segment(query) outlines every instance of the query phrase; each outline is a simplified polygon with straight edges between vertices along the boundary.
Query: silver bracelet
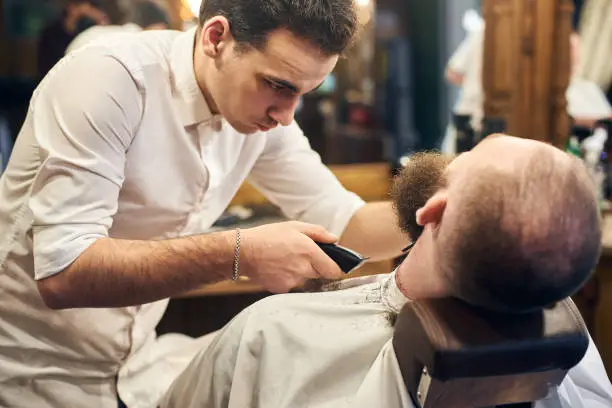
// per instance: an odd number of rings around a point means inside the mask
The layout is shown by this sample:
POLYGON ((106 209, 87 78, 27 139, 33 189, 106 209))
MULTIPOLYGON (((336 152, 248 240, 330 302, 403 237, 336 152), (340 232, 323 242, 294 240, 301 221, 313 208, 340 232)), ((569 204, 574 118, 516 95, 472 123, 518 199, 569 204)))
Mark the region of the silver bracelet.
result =
POLYGON ((237 281, 239 277, 239 264, 240 246, 241 240, 240 229, 236 229, 236 243, 234 257, 233 269, 232 278, 233 281, 237 281))

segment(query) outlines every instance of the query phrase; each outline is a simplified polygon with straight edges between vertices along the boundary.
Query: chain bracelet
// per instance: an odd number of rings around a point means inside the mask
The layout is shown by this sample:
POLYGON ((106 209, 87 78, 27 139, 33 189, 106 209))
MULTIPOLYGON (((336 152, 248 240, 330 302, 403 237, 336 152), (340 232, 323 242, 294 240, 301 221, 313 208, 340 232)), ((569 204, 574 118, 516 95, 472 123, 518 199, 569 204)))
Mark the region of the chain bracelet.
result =
POLYGON ((237 281, 239 276, 239 262, 240 248, 241 240, 240 229, 236 229, 236 243, 234 257, 233 270, 232 279, 233 281, 237 281))

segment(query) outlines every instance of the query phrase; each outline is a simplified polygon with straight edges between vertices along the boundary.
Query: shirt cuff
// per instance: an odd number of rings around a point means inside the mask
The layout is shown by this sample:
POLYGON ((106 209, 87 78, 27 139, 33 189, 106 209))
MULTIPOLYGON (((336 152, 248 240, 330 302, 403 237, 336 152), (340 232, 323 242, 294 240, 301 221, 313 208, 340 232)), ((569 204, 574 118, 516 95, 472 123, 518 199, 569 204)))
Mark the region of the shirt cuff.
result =
POLYGON ((106 237, 106 228, 103 226, 95 226, 87 225, 87 232, 82 231, 82 226, 69 225, 71 226, 34 227, 33 231, 34 239, 34 280, 40 280, 52 276, 62 271, 75 261, 82 253, 98 239, 106 237))

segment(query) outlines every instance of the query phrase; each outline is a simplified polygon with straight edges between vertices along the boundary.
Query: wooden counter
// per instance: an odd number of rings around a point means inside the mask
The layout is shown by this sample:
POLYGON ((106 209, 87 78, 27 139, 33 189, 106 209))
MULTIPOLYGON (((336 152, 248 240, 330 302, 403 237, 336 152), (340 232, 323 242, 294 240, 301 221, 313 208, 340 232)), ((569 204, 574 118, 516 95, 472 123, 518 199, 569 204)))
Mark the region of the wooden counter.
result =
MULTIPOLYGON (((386 163, 366 163, 364 164, 334 165, 330 165, 329 168, 334 174, 346 189, 353 192, 359 196, 365 201, 376 201, 388 199, 388 196, 392 179, 390 166, 386 163)), ((269 203, 265 197, 250 184, 244 183, 236 194, 231 204, 249 206, 269 203)))

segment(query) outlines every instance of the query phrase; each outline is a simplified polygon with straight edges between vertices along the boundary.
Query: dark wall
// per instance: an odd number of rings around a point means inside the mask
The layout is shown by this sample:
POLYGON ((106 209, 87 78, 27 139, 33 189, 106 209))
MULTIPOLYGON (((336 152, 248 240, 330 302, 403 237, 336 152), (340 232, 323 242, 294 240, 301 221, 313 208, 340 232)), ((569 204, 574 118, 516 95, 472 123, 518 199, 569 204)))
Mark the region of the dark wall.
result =
POLYGON ((421 137, 421 149, 429 149, 436 148, 438 143, 444 132, 443 124, 441 122, 443 103, 442 97, 444 90, 443 72, 439 69, 445 65, 441 53, 443 26, 443 0, 405 0, 407 4, 406 20, 413 53, 413 89, 415 126, 421 137))
POLYGON ((574 29, 578 28, 582 11, 585 1, 583 0, 574 0, 574 4, 575 8, 573 17, 572 21, 574 29))

